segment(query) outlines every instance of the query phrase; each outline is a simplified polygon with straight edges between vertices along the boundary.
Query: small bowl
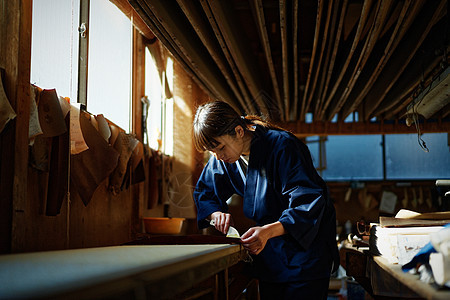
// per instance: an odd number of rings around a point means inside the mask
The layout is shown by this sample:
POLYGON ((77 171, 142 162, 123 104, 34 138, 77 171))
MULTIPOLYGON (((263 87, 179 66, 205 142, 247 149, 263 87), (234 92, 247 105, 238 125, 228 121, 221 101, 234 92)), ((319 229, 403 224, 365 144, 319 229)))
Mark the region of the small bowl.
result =
POLYGON ((185 218, 179 218, 157 217, 144 217, 143 220, 146 233, 153 234, 179 234, 181 231, 184 219, 185 218))

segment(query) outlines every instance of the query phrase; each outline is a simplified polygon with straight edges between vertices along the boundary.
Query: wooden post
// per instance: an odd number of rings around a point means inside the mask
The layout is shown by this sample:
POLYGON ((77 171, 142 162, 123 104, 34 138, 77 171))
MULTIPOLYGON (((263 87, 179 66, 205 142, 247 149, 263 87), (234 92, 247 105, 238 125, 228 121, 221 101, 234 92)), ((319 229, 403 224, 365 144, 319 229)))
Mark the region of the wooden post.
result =
MULTIPOLYGON (((132 70, 132 117, 132 132, 136 134, 137 139, 144 143, 144 136, 142 122, 142 104, 141 99, 145 94, 145 46, 143 41, 143 37, 137 29, 133 28, 132 70)), ((140 183, 135 185, 131 185, 131 198, 133 202, 131 221, 132 228, 131 229, 131 238, 135 240, 136 234, 141 232, 140 219, 139 210, 140 212, 140 203, 144 198, 143 194, 144 188, 144 183, 140 183)))
POLYGON ((14 251, 22 242, 19 236, 15 236, 15 229, 23 220, 27 196, 28 137, 28 128, 30 108, 30 73, 31 51, 32 5, 32 0, 22 0, 20 1, 2 1, 2 11, 0 24, 1 30, 0 65, 5 71, 4 86, 6 94, 17 116, 9 125, 8 131, 0 136, 1 142, 1 181, 0 185, 1 199, 1 208, 7 207, 10 211, 2 211, 1 216, 3 220, 7 220, 1 227, 3 231, 10 232, 4 241, 2 237, 0 251, 5 252, 14 251))

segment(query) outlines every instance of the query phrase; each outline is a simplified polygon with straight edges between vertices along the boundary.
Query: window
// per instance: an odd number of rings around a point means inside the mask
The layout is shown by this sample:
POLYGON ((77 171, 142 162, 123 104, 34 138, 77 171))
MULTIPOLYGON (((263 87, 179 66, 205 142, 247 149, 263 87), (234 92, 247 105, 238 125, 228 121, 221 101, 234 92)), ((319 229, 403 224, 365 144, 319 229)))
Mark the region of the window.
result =
POLYGON ((59 96, 70 97, 74 103, 77 98, 77 74, 78 70, 77 66, 78 56, 78 25, 80 0, 65 1, 55 0, 33 0, 32 29, 31 78, 31 83, 43 89, 56 89, 59 96))
MULTIPOLYGON (((425 153, 417 143, 417 134, 391 134, 385 136, 385 146, 380 135, 328 136, 326 143, 326 168, 321 173, 323 178, 327 181, 372 180, 413 180, 417 179, 432 180, 450 178, 450 158, 447 133, 434 133, 432 134, 425 134, 421 137, 426 143, 430 151, 425 153), (383 150, 386 156, 383 162, 383 150)), ((318 137, 309 137, 306 141, 311 152, 315 166, 320 171, 319 145, 315 142, 318 137)))
MULTIPOLYGON (((87 109, 90 113, 103 115, 126 131, 130 130, 132 35, 132 25, 128 18, 113 4, 107 0, 90 1, 88 67, 87 109)), ((31 67, 31 82, 41 88, 46 89, 51 89, 55 88, 59 96, 70 97, 73 104, 77 102, 78 70, 78 49, 79 39, 78 26, 80 14, 80 0, 63 1, 57 0, 33 0, 32 48, 31 67)))
MULTIPOLYGON (((330 181, 349 180, 379 180, 383 179, 382 143, 380 135, 359 135, 357 136, 328 136, 328 140, 325 142, 326 146, 326 168, 322 172, 322 177, 326 180, 330 181)), ((316 167, 319 161, 318 152, 314 148, 310 147, 314 162, 316 167)))
POLYGON ((90 113, 97 114, 102 114, 107 118, 126 131, 130 132, 131 94, 131 79, 132 71, 131 67, 132 55, 132 25, 129 19, 113 4, 109 1, 105 0, 99 1, 90 1, 89 32, 88 74, 87 101, 87 109, 90 113))
POLYGON ((386 175, 387 179, 413 179, 418 178, 435 180, 445 178, 450 178, 450 157, 449 148, 447 140, 447 133, 431 133, 421 135, 430 151, 426 152, 418 145, 417 134, 408 134, 386 135, 386 175))
MULTIPOLYGON (((160 72, 155 61, 157 60, 150 52, 148 48, 146 48, 145 62, 145 94, 148 96, 149 106, 147 121, 147 137, 146 142, 151 148, 163 151, 165 154, 172 155, 173 153, 173 100, 171 95, 166 95, 166 90, 172 90, 173 86, 173 62, 169 57, 167 60, 165 70, 160 72), (166 89, 162 87, 166 85, 166 89)), ((161 70, 164 66, 159 66, 161 70)))

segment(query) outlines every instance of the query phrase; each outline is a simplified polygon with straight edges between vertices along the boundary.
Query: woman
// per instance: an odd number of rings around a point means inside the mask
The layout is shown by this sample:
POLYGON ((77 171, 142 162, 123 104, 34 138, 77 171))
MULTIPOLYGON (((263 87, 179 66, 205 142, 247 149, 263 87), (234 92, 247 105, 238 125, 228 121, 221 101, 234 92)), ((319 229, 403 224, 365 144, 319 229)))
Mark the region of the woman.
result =
POLYGON ((209 160, 199 179, 194 193, 199 228, 206 228, 209 224, 209 220, 214 220, 216 229, 226 234, 232 221, 226 202, 234 193, 243 196, 243 207, 245 215, 256 222, 257 226, 251 228, 241 236, 242 245, 253 255, 253 270, 260 283, 261 299, 326 299, 330 273, 337 268, 339 261, 336 242, 336 220, 334 207, 328 196, 326 184, 315 170, 308 147, 293 135, 254 116, 241 117, 231 106, 224 102, 216 101, 198 107, 194 121, 194 144, 199 151, 209 151, 214 154, 209 160))

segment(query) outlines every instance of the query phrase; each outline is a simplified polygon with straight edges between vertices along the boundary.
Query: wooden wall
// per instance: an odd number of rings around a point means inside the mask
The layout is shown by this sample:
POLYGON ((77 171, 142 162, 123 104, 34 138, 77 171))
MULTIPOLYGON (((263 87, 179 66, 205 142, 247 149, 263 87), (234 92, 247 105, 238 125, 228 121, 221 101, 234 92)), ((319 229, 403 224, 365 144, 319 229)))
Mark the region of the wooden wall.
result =
MULTIPOLYGON (((0 0, 0 67, 5 70, 3 80, 7 96, 18 116, 0 133, 0 253, 10 253, 116 245, 132 240, 143 231, 141 217, 149 215, 162 216, 161 205, 149 211, 144 204, 144 183, 134 184, 117 195, 113 195, 107 190, 108 180, 102 182, 86 207, 76 193, 71 193, 64 199, 60 214, 53 216, 44 215, 46 174, 31 168, 28 163, 28 130, 30 99, 31 22, 32 8, 32 0, 10 1, 0 0)), ((192 177, 190 173, 195 169, 195 154, 187 128, 192 124, 194 100, 204 101, 207 97, 204 93, 186 74, 182 68, 175 64, 176 81, 175 86, 175 131, 179 140, 175 145, 174 156, 177 172, 192 177)), ((138 139, 142 140, 141 116, 141 98, 144 94, 143 78, 144 54, 144 44, 142 38, 135 29, 134 38, 135 54, 133 58, 134 69, 133 74, 133 131, 138 139)), ((189 209, 171 211, 174 215, 185 216, 195 220, 195 211, 193 203, 182 203, 189 209)), ((196 229, 195 222, 189 221, 188 232, 196 229)), ((184 187, 183 194, 187 194, 192 187, 191 182, 184 187)))
POLYGON ((401 182, 389 181, 370 181, 368 182, 358 182, 359 186, 355 186, 348 182, 340 182, 328 183, 330 195, 335 205, 338 225, 338 230, 345 234, 345 230, 344 226, 346 221, 350 221, 352 225, 353 229, 352 233, 357 234, 356 223, 362 220, 366 222, 378 222, 380 216, 393 216, 401 209, 406 209, 422 213, 427 212, 439 211, 445 208, 446 203, 439 203, 439 196, 434 181, 405 181, 401 182), (380 210, 380 205, 384 191, 393 193, 397 199, 393 214, 380 210))

